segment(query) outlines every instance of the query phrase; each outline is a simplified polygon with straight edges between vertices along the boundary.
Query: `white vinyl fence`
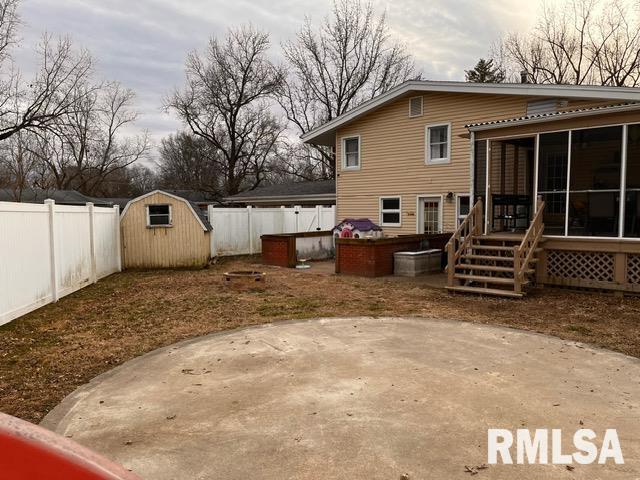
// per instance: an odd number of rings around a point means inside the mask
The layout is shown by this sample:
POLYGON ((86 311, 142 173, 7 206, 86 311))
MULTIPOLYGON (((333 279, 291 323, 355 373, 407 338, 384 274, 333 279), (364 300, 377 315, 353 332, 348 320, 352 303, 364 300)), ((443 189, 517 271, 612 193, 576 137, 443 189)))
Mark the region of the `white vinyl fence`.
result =
POLYGON ((260 236, 266 234, 292 233, 325 230, 331 230, 335 225, 336 206, 328 207, 318 206, 314 207, 244 208, 220 208, 209 206, 209 220, 213 228, 211 239, 211 256, 224 256, 261 253, 261 243, 260 236))
POLYGON ((0 202, 0 326, 41 306, 54 301, 121 269, 119 208, 94 207, 91 203, 84 206, 73 206, 57 205, 51 199, 42 204, 0 202))

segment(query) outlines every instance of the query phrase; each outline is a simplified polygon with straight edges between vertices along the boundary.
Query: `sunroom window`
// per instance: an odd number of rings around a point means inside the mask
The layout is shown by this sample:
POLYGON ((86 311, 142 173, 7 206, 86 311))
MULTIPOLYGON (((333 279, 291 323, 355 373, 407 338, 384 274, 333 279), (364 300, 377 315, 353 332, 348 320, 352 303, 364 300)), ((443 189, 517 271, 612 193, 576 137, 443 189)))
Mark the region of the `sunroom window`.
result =
POLYGON ((611 237, 619 236, 619 224, 622 134, 622 126, 572 131, 569 204, 568 234, 572 236, 588 236, 611 237))
POLYGON ((557 133, 541 134, 539 138, 539 166, 538 193, 545 203, 544 217, 545 233, 549 235, 565 235, 565 223, 567 176, 569 132, 559 132, 557 133))
POLYGON ((640 238, 640 125, 629 125, 627 132, 627 148, 626 171, 626 191, 625 218, 624 237, 640 238))

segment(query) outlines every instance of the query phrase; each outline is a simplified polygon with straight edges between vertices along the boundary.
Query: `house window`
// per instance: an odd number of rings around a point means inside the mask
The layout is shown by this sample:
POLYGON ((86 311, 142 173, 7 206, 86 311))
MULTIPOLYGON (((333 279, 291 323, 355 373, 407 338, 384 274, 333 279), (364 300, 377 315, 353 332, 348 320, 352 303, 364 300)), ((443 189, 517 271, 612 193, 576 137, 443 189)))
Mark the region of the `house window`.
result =
POLYGON ((427 154, 426 163, 429 164, 449 163, 450 154, 450 124, 443 124, 439 125, 426 126, 426 156, 427 154))
POLYGON ((164 204, 156 204, 152 205, 147 205, 147 227, 164 227, 171 226, 171 209, 170 205, 164 204))
POLYGON ((457 221, 457 226, 459 226, 465 219, 469 214, 471 207, 470 203, 471 203, 469 195, 457 195, 456 213, 457 221))
POLYGON ((401 197, 384 197, 380 199, 380 222, 382 226, 401 226, 401 197))
POLYGON ((360 168, 360 136, 355 136, 342 139, 342 168, 345 170, 356 170, 360 168))

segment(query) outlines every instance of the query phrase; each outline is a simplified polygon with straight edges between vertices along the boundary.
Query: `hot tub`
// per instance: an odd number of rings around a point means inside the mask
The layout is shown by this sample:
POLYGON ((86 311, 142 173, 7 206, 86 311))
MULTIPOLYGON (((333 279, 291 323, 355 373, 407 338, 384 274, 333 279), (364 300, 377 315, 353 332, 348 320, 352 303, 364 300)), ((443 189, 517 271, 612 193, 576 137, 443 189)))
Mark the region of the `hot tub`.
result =
POLYGON ((441 272, 441 266, 442 250, 438 249, 431 249, 419 251, 404 251, 394 253, 394 275, 413 277, 426 273, 441 272))

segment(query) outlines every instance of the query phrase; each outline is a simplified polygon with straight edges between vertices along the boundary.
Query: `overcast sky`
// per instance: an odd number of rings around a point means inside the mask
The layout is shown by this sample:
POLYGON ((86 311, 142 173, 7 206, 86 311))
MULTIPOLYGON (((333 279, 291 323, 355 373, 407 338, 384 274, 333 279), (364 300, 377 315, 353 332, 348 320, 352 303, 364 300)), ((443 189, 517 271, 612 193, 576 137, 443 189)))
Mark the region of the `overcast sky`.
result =
MULTIPOLYGON (((330 10, 330 0, 224 0, 23 0, 20 12, 24 25, 21 31, 22 41, 16 58, 27 74, 33 67, 33 48, 43 32, 71 35, 75 44, 88 48, 97 61, 99 74, 105 79, 117 80, 136 91, 138 108, 143 114, 136 128, 149 130, 155 141, 180 128, 180 121, 160 110, 163 97, 182 82, 184 61, 188 51, 204 48, 210 35, 222 36, 228 27, 248 22, 271 33, 273 56, 278 59, 280 42, 295 35, 306 15, 319 22, 330 10)), ((386 10, 391 33, 405 43, 422 71, 424 78, 438 80, 463 80, 465 68, 472 66, 479 57, 486 56, 490 45, 505 30, 530 29, 538 7, 536 2, 517 0, 400 0, 388 2, 374 0, 378 12, 386 10)))

